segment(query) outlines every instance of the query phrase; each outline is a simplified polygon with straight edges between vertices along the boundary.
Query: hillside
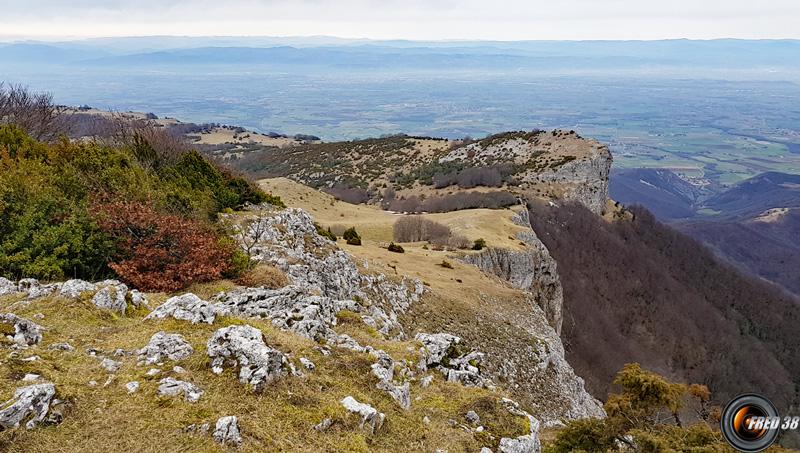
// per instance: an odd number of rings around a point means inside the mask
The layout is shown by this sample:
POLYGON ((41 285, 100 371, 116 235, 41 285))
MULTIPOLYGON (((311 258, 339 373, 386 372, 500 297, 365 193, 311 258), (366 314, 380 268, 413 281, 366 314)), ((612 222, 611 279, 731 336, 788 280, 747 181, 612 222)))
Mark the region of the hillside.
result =
MULTIPOLYGON (((506 192, 580 201, 599 214, 606 210, 608 175, 612 158, 607 148, 595 141, 582 138, 572 131, 557 131, 547 132, 535 130, 492 135, 477 141, 452 142, 442 139, 402 136, 356 141, 302 145, 282 150, 270 149, 249 153, 228 162, 237 169, 260 177, 286 177, 315 188, 322 188, 354 203, 382 204, 391 211, 421 211, 452 210, 454 192, 472 192, 470 207, 481 207, 491 196, 506 192)), ((516 204, 516 199, 507 201, 493 200, 501 206, 516 204)))
POLYGON ((636 209, 634 221, 606 223, 581 207, 568 205, 556 207, 537 204, 531 207, 531 223, 557 262, 564 291, 564 325, 562 333, 570 361, 587 381, 588 388, 597 396, 610 391, 609 380, 622 363, 636 361, 667 376, 704 383, 723 400, 750 389, 757 389, 782 407, 787 408, 797 403, 796 380, 800 365, 794 352, 799 345, 793 327, 800 315, 799 301, 770 285, 748 276, 715 258, 713 254, 688 237, 658 222, 646 210, 636 209))

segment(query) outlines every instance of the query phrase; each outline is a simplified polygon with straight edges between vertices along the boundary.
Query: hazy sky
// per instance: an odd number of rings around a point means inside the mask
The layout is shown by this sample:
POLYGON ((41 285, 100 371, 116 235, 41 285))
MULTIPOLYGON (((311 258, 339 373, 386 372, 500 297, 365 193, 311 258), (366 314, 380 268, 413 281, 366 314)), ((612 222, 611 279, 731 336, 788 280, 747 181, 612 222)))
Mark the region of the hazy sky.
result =
POLYGON ((209 36, 214 35, 291 36, 327 35, 352 38, 459 39, 635 39, 735 37, 742 38, 800 38, 800 0, 462 0, 340 0, 0 0, 0 39, 111 36, 169 35, 209 36))

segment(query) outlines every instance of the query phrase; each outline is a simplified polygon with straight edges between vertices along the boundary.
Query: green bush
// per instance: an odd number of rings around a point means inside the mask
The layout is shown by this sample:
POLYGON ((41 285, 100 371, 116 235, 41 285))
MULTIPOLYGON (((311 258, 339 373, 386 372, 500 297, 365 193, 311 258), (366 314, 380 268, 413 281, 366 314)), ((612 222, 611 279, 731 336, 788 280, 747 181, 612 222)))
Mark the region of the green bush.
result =
POLYGON ((338 238, 337 237, 331 230, 329 226, 326 230, 320 225, 316 223, 315 224, 316 230, 319 235, 329 239, 330 240, 334 242, 336 242, 338 238))
POLYGON ((352 245, 361 245, 361 238, 353 226, 344 231, 343 236, 342 236, 345 240, 347 244, 352 245))
POLYGON ((480 238, 475 240, 473 246, 472 245, 472 250, 481 250, 487 246, 486 241, 482 238, 480 238))
MULTIPOLYGON (((171 214, 201 222, 210 231, 220 237, 219 228, 213 223, 220 211, 235 209, 247 203, 268 202, 282 206, 280 199, 266 194, 249 181, 217 167, 195 151, 167 154, 155 150, 144 140, 135 140, 128 146, 109 146, 96 143, 70 142, 66 140, 49 145, 37 142, 13 125, 0 125, 0 275, 11 278, 31 277, 48 280, 55 280, 74 277, 92 280, 115 276, 108 263, 118 254, 120 245, 124 239, 100 228, 98 216, 89 207, 112 202, 142 203, 152 207, 156 213, 171 214)), ((244 260, 234 252, 225 272, 234 274, 240 271, 244 260)))
POLYGON ((388 251, 398 253, 404 253, 404 248, 401 246, 392 242, 391 242, 388 247, 388 251))

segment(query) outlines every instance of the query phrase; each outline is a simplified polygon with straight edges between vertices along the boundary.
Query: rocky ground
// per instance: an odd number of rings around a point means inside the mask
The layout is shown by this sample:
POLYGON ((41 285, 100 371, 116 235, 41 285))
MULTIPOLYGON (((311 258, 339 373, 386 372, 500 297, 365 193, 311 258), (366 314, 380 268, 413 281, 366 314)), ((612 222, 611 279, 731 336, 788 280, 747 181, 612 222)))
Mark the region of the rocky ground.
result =
POLYGON ((418 278, 383 273, 317 234, 313 219, 303 210, 290 208, 279 212, 255 211, 243 236, 254 240, 253 259, 284 274, 287 285, 243 287, 226 281, 197 286, 178 294, 144 294, 117 281, 44 283, 29 279, 14 282, 0 278, 0 329, 3 333, 0 381, 0 397, 9 400, 0 407, 0 446, 5 451, 114 451, 215 450, 238 447, 243 450, 334 451, 476 451, 535 452, 540 450, 539 430, 575 418, 604 415, 600 404, 590 396, 565 360, 557 331, 560 325, 560 283, 552 265, 531 236, 531 255, 513 256, 513 261, 531 261, 532 279, 499 273, 508 257, 497 249, 473 259, 478 266, 509 281, 505 284, 522 299, 467 301, 461 310, 418 278), (486 303, 497 303, 497 310, 486 310, 486 303))

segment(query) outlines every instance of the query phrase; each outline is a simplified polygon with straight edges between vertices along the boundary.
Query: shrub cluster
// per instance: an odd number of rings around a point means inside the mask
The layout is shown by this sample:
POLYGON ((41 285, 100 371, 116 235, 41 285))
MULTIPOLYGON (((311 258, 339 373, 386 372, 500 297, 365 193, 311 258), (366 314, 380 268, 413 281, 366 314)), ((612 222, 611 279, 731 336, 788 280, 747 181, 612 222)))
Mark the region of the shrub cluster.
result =
POLYGON ((392 242, 391 242, 387 248, 388 251, 396 253, 404 253, 404 248, 401 246, 392 242))
POLYGON ((92 280, 116 276, 144 289, 179 288, 192 282, 214 278, 240 268, 243 258, 220 243, 222 237, 216 224, 217 213, 224 209, 235 209, 248 203, 281 202, 275 197, 270 197, 244 178, 217 167, 194 151, 182 151, 159 141, 148 142, 148 134, 134 134, 127 143, 113 144, 62 141, 51 144, 39 143, 15 125, 0 125, 0 275, 11 278, 31 277, 50 280, 72 277, 92 280), (185 260, 195 271, 182 267, 180 260, 185 260), (220 261, 210 264, 205 258, 220 261))
POLYGON ((361 245, 361 237, 357 232, 354 227, 352 227, 345 230, 342 236, 345 240, 347 244, 352 245, 361 245))
POLYGON ((326 229, 324 228, 320 225, 316 223, 315 224, 316 232, 321 236, 322 236, 334 242, 336 242, 338 238, 337 237, 331 230, 330 226, 326 229))
POLYGON ((417 213, 426 212, 436 213, 456 211, 457 210, 482 208, 497 209, 514 205, 518 203, 517 199, 512 193, 501 191, 494 191, 490 192, 459 192, 452 195, 439 196, 422 199, 416 196, 391 200, 388 204, 388 209, 397 212, 417 213))
POLYGON ((469 247, 469 242, 465 237, 453 233, 450 228, 446 226, 420 216, 404 216, 396 221, 393 227, 393 232, 394 240, 398 242, 412 242, 427 241, 436 246, 443 247, 448 246, 448 247, 465 249, 469 247))

